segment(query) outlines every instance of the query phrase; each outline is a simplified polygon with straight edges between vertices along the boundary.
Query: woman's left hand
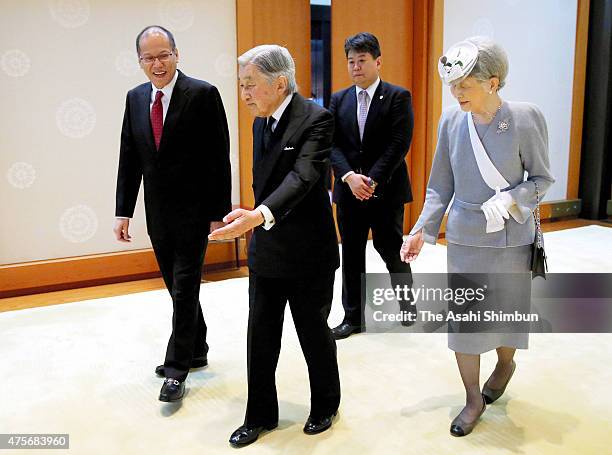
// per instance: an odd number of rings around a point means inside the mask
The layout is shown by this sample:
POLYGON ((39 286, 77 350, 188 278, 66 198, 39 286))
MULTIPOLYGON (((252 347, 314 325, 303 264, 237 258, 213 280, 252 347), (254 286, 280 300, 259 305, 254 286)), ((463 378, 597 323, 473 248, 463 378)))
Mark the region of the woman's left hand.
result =
POLYGON ((400 257, 402 261, 407 263, 412 262, 416 259, 420 252, 424 244, 423 234, 421 229, 413 235, 409 235, 407 239, 404 242, 400 250, 400 257))

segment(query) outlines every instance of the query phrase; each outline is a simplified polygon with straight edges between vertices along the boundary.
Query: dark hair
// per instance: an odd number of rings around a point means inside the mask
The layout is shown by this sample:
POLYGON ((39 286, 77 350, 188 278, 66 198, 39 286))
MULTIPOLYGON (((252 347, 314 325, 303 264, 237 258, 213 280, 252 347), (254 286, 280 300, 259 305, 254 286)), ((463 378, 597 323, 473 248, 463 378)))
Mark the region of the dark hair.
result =
POLYGON ((140 41, 142 37, 150 31, 153 30, 159 31, 165 33, 169 41, 172 50, 175 50, 176 48, 175 40, 173 35, 170 31, 163 27, 158 25, 151 25, 146 27, 137 35, 136 40, 136 46, 137 54, 140 55, 140 41))
POLYGON ((348 57, 348 52, 352 50, 356 52, 365 52, 371 54, 374 59, 378 58, 381 54, 380 46, 377 38, 373 34, 366 32, 361 32, 349 37, 345 41, 344 48, 346 56, 348 57))

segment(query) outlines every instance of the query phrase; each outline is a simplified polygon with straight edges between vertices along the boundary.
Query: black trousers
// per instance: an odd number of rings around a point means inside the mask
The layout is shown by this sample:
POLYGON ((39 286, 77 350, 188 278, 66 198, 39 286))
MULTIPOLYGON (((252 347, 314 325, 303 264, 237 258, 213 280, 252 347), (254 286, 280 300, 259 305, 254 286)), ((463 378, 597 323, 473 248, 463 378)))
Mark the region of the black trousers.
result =
MULTIPOLYGON (((365 307, 365 283, 362 284, 362 276, 366 271, 366 258, 365 254, 369 231, 372 230, 373 245, 382 258, 391 276, 391 282, 393 286, 412 286, 412 280, 410 275, 394 275, 411 273, 410 265, 401 261, 399 253, 403 240, 403 227, 404 205, 396 206, 389 206, 375 199, 362 202, 356 199, 352 199, 337 205, 337 216, 342 245, 342 275, 343 279, 342 294, 342 302, 345 312, 344 321, 354 326, 365 327, 364 311, 365 307)), ((414 311, 409 304, 403 303, 406 307, 401 310, 414 311)))
POLYGON ((203 262, 208 241, 208 229, 204 229, 200 234, 187 236, 183 235, 167 236, 162 239, 151 238, 153 247, 164 281, 172 299, 173 306, 172 331, 168 342, 164 365, 166 376, 182 381, 186 379, 193 358, 201 357, 207 354, 208 350, 206 339, 207 328, 203 316, 199 298, 199 294, 203 262))
POLYGON ((261 277, 250 270, 249 283, 249 313, 247 343, 248 389, 248 397, 245 425, 261 426, 278 422, 278 404, 275 380, 275 374, 281 347, 281 339, 285 306, 288 301, 301 347, 306 360, 310 382, 311 400, 310 415, 316 418, 333 414, 338 409, 340 401, 340 386, 335 343, 327 323, 332 304, 334 272, 292 279, 261 277))

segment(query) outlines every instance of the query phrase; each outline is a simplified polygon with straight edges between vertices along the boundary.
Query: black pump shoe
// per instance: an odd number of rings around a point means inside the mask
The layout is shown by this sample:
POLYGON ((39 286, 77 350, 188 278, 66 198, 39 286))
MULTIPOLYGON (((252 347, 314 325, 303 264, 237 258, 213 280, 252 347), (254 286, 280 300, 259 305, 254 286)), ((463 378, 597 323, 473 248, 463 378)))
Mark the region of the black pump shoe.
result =
POLYGON ((486 408, 486 403, 483 395, 483 405, 482 409, 477 417, 471 422, 467 422, 461 419, 459 415, 451 422, 450 431, 451 435, 458 437, 462 437, 467 435, 471 433, 477 424, 480 418, 484 412, 486 408))
POLYGON ((483 387, 482 393, 484 397, 486 404, 490 404, 494 402, 502 396, 509 382, 513 375, 516 368, 516 363, 512 359, 512 364, 511 371, 505 383, 501 389, 491 389, 488 385, 491 378, 489 378, 483 387))

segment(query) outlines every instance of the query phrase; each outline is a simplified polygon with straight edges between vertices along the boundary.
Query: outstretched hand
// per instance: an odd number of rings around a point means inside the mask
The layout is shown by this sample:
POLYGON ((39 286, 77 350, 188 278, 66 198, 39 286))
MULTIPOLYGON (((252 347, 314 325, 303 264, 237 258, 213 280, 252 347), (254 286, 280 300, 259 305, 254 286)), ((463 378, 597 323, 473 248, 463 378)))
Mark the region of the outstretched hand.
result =
POLYGON ((225 240, 235 238, 263 223, 264 219, 263 215, 260 210, 247 210, 239 208, 232 211, 223 218, 223 222, 228 224, 215 230, 208 235, 209 240, 225 240))

